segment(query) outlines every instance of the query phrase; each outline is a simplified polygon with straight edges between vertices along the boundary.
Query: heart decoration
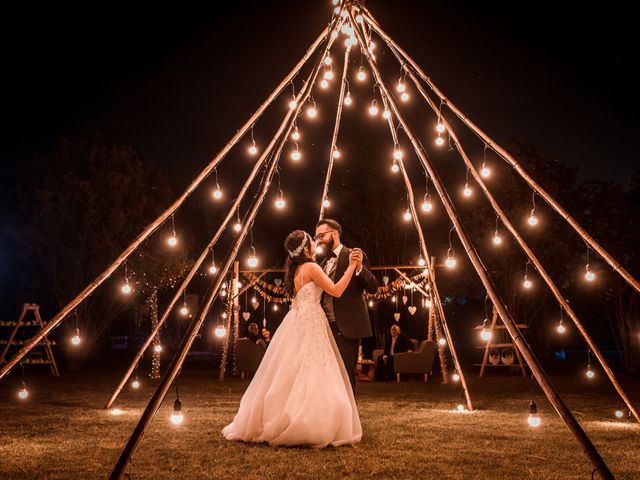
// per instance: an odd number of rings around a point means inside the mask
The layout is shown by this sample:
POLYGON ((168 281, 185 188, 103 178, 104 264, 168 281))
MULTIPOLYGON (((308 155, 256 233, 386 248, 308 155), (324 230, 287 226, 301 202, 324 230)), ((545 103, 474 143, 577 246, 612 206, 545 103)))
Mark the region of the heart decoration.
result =
POLYGON ((415 315, 416 311, 417 311, 417 307, 413 306, 408 307, 408 309, 409 312, 412 316, 415 315))
POLYGON ((252 305, 253 309, 256 310, 257 310, 257 309, 259 306, 259 302, 255 301, 257 302, 253 302, 252 305))
POLYGON ((282 279, 280 278, 276 278, 274 279, 274 283, 276 286, 280 286, 282 283, 282 279))
POLYGON ((384 285, 387 285, 389 281, 389 277, 387 276, 383 276, 382 278, 384 285))
POLYGON ((405 306, 408 300, 408 298, 405 294, 402 298, 402 301, 405 306))
POLYGON ((398 322, 400 318, 400 314, 401 313, 398 312, 394 313, 394 318, 396 322, 398 322))
POLYGON ((251 316, 250 312, 246 311, 242 313, 242 316, 245 321, 247 321, 249 320, 251 316))

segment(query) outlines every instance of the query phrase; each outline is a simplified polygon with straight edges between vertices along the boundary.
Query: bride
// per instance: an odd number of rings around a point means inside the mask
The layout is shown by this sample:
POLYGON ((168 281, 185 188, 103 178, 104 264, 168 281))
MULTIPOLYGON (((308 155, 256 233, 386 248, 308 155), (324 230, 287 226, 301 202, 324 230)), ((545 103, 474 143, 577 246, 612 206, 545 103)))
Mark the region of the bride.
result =
POLYGON ((271 446, 298 445, 318 448, 354 444, 361 440, 362 430, 351 386, 321 303, 322 291, 337 298, 344 292, 356 267, 356 259, 351 254, 349 265, 341 279, 335 284, 314 260, 315 243, 307 232, 296 230, 285 239, 288 255, 285 267, 284 289, 293 297, 291 307, 274 335, 259 367, 241 400, 238 412, 231 423, 221 431, 226 439, 250 442, 268 442, 271 446))

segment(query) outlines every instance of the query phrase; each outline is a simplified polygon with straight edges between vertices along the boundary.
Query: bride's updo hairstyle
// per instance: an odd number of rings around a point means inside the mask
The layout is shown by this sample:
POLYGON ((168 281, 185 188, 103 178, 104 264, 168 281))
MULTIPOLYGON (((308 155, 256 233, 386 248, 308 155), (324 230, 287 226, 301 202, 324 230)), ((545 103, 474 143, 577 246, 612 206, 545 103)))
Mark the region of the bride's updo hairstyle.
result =
POLYGON ((294 277, 298 266, 308 262, 313 262, 314 260, 308 252, 310 248, 312 240, 309 234, 302 230, 295 230, 285 238, 284 246, 287 252, 287 257, 285 262, 284 289, 289 296, 293 296, 294 292, 294 277))

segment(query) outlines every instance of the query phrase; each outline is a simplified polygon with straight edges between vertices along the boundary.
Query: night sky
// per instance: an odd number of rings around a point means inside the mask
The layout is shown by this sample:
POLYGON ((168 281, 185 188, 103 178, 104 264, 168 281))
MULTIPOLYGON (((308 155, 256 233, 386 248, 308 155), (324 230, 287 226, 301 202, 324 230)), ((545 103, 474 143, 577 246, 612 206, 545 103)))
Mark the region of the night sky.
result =
MULTIPOLYGON (((5 126, 1 145, 3 200, 9 208, 15 200, 12 191, 14 180, 22 174, 21 165, 38 151, 52 152, 59 137, 89 138, 98 133, 112 143, 134 146, 141 158, 163 170, 177 195, 229 139, 299 59, 330 18, 332 7, 328 1, 237 2, 177 5, 107 3, 78 5, 16 6, 6 12, 2 33, 5 126)), ((559 10, 557 2, 506 3, 497 2, 370 1, 366 3, 386 31, 415 59, 454 103, 500 143, 513 138, 534 144, 547 157, 580 167, 581 178, 599 177, 623 182, 638 169, 638 154, 633 142, 640 134, 636 113, 640 103, 634 74, 637 58, 634 16, 620 4, 610 3, 597 9, 559 10)), ((359 101, 368 101, 370 94, 359 93, 359 101)), ((322 178, 314 179, 320 189, 322 178)))

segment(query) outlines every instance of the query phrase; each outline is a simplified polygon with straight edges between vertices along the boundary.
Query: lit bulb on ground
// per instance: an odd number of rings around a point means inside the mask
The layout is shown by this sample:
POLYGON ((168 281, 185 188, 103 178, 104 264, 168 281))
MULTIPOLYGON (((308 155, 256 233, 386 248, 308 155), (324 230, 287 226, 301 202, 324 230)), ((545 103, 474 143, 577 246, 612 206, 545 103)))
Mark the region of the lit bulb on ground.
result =
POLYGON ((344 103, 347 107, 348 106, 352 105, 352 99, 349 93, 348 92, 344 99, 344 103))
POLYGON ((594 378, 595 374, 591 369, 589 366, 586 372, 586 376, 590 379, 594 378))
POLYGON ((480 172, 482 177, 486 178, 490 177, 491 173, 491 171, 488 167, 484 166, 481 168, 481 172, 480 172))
POLYGON ((448 257, 445 262, 445 264, 447 268, 451 269, 455 268, 456 264, 456 260, 452 257, 448 257))
POLYGON ((180 314, 183 316, 187 316, 189 312, 188 307, 187 309, 186 305, 182 305, 184 306, 180 309, 180 314))
POLYGON ((226 334, 226 328, 222 326, 220 326, 215 329, 215 335, 220 338, 225 336, 226 334))
POLYGON ((529 411, 529 415, 527 421, 529 426, 533 427, 535 428, 540 426, 541 422, 541 420, 537 413, 537 408, 536 403, 532 401, 530 404, 529 411))
POLYGON ((18 393, 18 397, 23 400, 27 398, 28 398, 29 394, 28 389, 27 391, 26 385, 24 381, 21 382, 21 387, 18 393))
POLYGON ((167 242, 170 247, 174 247, 176 246, 178 242, 177 238, 173 235, 167 239, 167 242))
POLYGON ((127 295, 131 293, 132 289, 128 282, 128 281, 124 283, 121 288, 122 293, 127 295))
POLYGON ((389 119, 391 115, 391 112, 387 109, 385 109, 382 115, 384 119, 389 119))
POLYGON ((341 153, 339 149, 335 148, 333 151, 332 155, 334 159, 339 159, 341 157, 341 153))
POLYGON ((78 328, 76 328, 75 332, 71 339, 71 343, 75 346, 79 345, 81 342, 80 333, 78 328))
POLYGON ((156 353, 160 353, 162 352, 162 348, 161 344, 159 344, 154 347, 154 352, 156 353))
POLYGON ((458 404, 456 408, 458 412, 462 412, 465 411, 465 408, 463 404, 458 404))
POLYGON ((445 126, 443 123, 439 122, 438 122, 436 127, 436 131, 439 133, 444 133, 445 131, 445 126))
POLYGON ((301 159, 301 154, 299 150, 296 149, 292 151, 290 156, 292 160, 297 161, 301 159))
POLYGON ((407 102, 408 101, 410 97, 408 93, 407 92, 403 92, 400 97, 403 102, 407 102))
POLYGON ((365 71, 364 71, 362 67, 361 66, 356 76, 359 81, 363 81, 366 80, 367 76, 365 71))
POLYGON ((219 187, 215 187, 217 188, 213 191, 212 195, 214 199, 218 200, 222 198, 222 193, 219 187))
POLYGON ((255 268, 258 264, 258 259, 253 255, 248 259, 247 264, 250 266, 248 267, 255 268))
POLYGON ((472 193, 472 189, 467 185, 466 185, 463 190, 463 195, 466 197, 471 197, 472 193))
POLYGON ((525 277, 524 281, 523 282, 523 287, 526 289, 530 289, 532 286, 533 285, 531 281, 525 277))
POLYGON ((375 116, 378 114, 379 110, 377 106, 378 105, 372 104, 369 109, 369 113, 371 116, 375 116))
POLYGON ((311 118, 315 118, 317 115, 317 110, 316 108, 312 106, 307 109, 307 116, 311 118))
POLYGON ((183 423, 184 418, 182 413, 181 402, 178 398, 174 403, 174 408, 173 412, 171 416, 171 421, 174 425, 178 425, 182 423, 183 423))
POLYGON ((443 138, 439 136, 438 136, 435 141, 436 145, 439 146, 443 146, 445 142, 443 138))
POLYGON ((110 413, 115 416, 119 416, 122 415, 123 411, 119 408, 115 408, 111 409, 110 413))
POLYGON ((446 339, 444 338, 439 338, 438 342, 440 346, 445 346, 446 344, 446 339))
POLYGON ((535 215, 534 213, 531 213, 528 219, 528 224, 531 226, 536 226, 538 223, 538 219, 535 215))
POLYGON ((460 379, 460 377, 458 373, 457 372, 453 374, 452 379, 454 382, 458 382, 460 379))
POLYGON ((216 274, 218 271, 217 265, 213 264, 209 267, 209 273, 212 274, 216 274))
POLYGON ((248 149, 248 153, 253 156, 256 155, 258 150, 254 142, 248 149))

